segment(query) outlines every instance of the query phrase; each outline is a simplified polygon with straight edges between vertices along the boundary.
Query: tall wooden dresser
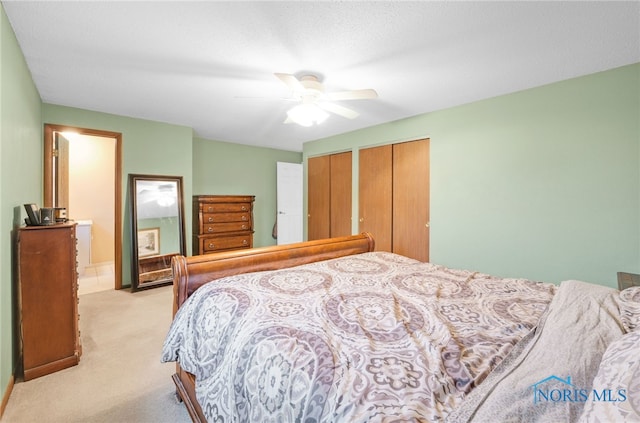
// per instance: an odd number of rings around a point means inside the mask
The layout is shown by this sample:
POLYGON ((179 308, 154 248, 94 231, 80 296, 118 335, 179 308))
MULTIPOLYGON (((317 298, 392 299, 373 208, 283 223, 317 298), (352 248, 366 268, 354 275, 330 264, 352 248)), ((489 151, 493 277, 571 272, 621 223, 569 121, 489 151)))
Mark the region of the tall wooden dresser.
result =
POLYGON ((18 296, 20 351, 23 373, 25 381, 49 374, 78 364, 81 354, 81 347, 78 320, 76 223, 65 223, 48 226, 33 226, 20 228, 17 234, 18 296))
POLYGON ((193 246, 192 251, 194 256, 222 251, 249 248, 253 248, 253 204, 256 196, 244 195, 195 195, 193 199, 193 246))

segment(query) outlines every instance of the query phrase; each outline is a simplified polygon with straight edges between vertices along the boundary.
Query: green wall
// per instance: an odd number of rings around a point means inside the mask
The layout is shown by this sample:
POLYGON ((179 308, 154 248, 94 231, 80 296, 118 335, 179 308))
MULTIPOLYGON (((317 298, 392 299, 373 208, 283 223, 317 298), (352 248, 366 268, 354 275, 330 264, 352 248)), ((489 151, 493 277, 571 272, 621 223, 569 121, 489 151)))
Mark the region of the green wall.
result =
MULTIPOLYGON (((188 127, 85 110, 49 104, 43 104, 43 122, 47 123, 122 133, 122 218, 123 228, 122 241, 122 286, 130 286, 131 282, 130 201, 128 182, 128 174, 140 174, 178 176, 183 176, 183 191, 185 199, 189 199, 191 195, 192 177, 192 129, 188 127)), ((191 216, 191 201, 185 201, 185 216, 191 216)), ((191 230, 191 221, 187 217, 184 225, 188 235, 191 230)), ((190 254, 190 246, 187 241, 187 253, 190 254)))
MULTIPOLYGON (((506 277, 521 277, 557 283, 566 279, 579 279, 610 286, 617 286, 616 271, 640 272, 640 63, 604 72, 565 81, 307 143, 303 150, 304 162, 311 156, 349 149, 354 150, 354 198, 357 198, 357 150, 363 147, 429 137, 431 141, 430 186, 431 192, 430 261, 451 267, 469 269, 506 277)), ((354 204, 354 216, 357 217, 357 200, 354 204)), ((357 232, 356 217, 353 230, 357 232)))
POLYGON ((34 202, 41 203, 43 196, 42 152, 43 139, 42 126, 46 123, 117 132, 122 133, 122 209, 123 235, 122 279, 124 286, 130 286, 130 227, 128 173, 182 176, 184 185, 187 253, 191 255, 191 198, 193 194, 210 194, 215 193, 255 195, 255 246, 274 245, 271 232, 275 217, 276 161, 301 163, 302 153, 239 145, 193 138, 192 128, 50 104, 42 103, 4 11, 0 5, 1 40, 2 44, 0 121, 1 125, 0 164, 1 179, 0 206, 1 231, 0 256, 0 379, 1 398, 5 393, 14 369, 12 264, 13 260, 13 228, 19 226, 25 216, 22 204, 34 202))
POLYGON ((0 4, 0 400, 5 396, 14 368, 14 333, 13 316, 14 282, 12 278, 14 262, 14 254, 13 250, 15 230, 22 222, 26 215, 23 207, 24 203, 40 202, 42 198, 42 145, 41 100, 4 10, 0 4))
POLYGON ((301 162, 301 153, 227 143, 194 138, 191 128, 163 123, 43 103, 43 122, 48 123, 117 132, 122 133, 122 146, 123 168, 122 174, 123 210, 123 260, 122 273, 124 286, 130 286, 130 227, 128 173, 182 176, 184 185, 186 239, 188 254, 191 255, 191 197, 195 194, 245 194, 256 195, 254 224, 256 229, 254 242, 256 246, 272 245, 276 242, 270 236, 275 217, 275 174, 277 161, 301 162))
POLYGON ((302 153, 235 144, 198 138, 194 138, 193 145, 193 191, 194 195, 230 194, 235 195, 255 195, 254 212, 254 247, 274 245, 276 242, 271 235, 276 216, 276 162, 302 163, 302 153))
MULTIPOLYGON (((0 390, 3 397, 13 372, 13 232, 26 216, 21 204, 42 201, 42 123, 50 123, 122 133, 123 251, 123 285, 130 285, 130 252, 127 174, 133 173, 183 176, 184 185, 187 247, 191 253, 191 195, 196 194, 255 194, 255 246, 274 245, 270 232, 276 217, 276 161, 299 163, 311 156, 366 147, 427 137, 431 139, 431 261, 452 267, 473 269, 501 276, 521 277, 556 282, 572 277, 615 287, 615 271, 640 272, 640 64, 625 67, 420 116, 304 144, 303 154, 194 138, 192 128, 42 103, 8 20, 0 3, 0 390)), ((354 153, 354 218, 357 216, 357 157, 354 153)), ((357 232, 357 218, 352 231, 357 232)))

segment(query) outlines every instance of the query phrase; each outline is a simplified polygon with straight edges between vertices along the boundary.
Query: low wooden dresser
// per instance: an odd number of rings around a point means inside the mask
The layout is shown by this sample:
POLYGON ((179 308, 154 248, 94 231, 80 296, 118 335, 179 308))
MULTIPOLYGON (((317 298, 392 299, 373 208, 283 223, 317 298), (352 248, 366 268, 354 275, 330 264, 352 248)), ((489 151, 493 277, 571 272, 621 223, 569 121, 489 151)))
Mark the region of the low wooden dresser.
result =
POLYGON ((193 255, 200 255, 223 251, 249 248, 253 248, 253 204, 256 196, 246 195, 195 195, 193 199, 193 255))
POLYGON ((35 226, 23 227, 18 230, 17 237, 18 298, 20 348, 21 362, 25 381, 49 374, 78 364, 81 353, 78 313, 76 223, 45 226, 35 226))

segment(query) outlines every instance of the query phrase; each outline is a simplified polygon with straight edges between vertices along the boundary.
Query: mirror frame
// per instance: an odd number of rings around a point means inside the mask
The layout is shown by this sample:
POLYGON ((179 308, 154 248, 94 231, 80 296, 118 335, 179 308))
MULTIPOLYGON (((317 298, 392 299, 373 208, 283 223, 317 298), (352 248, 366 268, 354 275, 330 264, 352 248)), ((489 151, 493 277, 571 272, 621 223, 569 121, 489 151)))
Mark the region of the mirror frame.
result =
POLYGON ((184 211, 183 186, 182 188, 183 180, 182 176, 151 175, 145 174, 129 174, 130 213, 131 239, 131 292, 135 292, 142 289, 172 284, 173 280, 171 273, 171 257, 174 255, 186 255, 184 211), (138 253, 137 185, 139 181, 177 182, 177 196, 179 245, 180 251, 163 256, 157 256, 163 258, 163 264, 166 264, 169 271, 168 277, 148 282, 140 282, 140 259, 138 253))

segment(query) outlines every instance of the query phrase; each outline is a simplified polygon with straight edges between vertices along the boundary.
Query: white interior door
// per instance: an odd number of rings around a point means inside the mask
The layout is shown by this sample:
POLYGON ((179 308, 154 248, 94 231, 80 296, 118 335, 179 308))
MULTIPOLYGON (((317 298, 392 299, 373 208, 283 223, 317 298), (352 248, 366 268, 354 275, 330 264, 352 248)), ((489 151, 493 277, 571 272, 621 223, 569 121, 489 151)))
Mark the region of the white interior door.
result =
POLYGON ((280 245, 303 241, 303 169, 302 164, 295 163, 277 162, 277 244, 280 245))

